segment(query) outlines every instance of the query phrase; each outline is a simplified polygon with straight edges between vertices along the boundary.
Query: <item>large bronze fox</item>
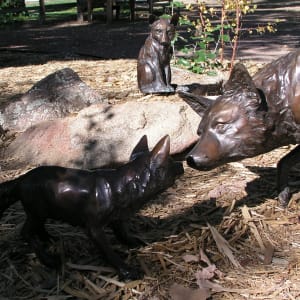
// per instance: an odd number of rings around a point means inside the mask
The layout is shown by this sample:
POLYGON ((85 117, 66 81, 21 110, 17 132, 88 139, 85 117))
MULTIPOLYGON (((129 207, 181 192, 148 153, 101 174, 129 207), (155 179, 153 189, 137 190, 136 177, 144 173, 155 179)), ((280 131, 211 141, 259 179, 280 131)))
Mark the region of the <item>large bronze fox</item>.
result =
MULTIPOLYGON (((224 93, 214 101, 185 91, 179 92, 185 99, 202 117, 198 130, 199 140, 195 146, 187 156, 187 162, 190 166, 199 170, 205 170, 212 169, 223 164, 262 154, 281 146, 300 143, 300 49, 295 50, 266 65, 251 78, 245 66, 239 63, 234 66, 232 73, 224 88, 224 93)), ((291 167, 300 162, 300 147, 299 145, 278 162, 278 172, 277 185, 280 203, 286 205, 290 197, 290 190, 288 184, 288 175, 291 167)))

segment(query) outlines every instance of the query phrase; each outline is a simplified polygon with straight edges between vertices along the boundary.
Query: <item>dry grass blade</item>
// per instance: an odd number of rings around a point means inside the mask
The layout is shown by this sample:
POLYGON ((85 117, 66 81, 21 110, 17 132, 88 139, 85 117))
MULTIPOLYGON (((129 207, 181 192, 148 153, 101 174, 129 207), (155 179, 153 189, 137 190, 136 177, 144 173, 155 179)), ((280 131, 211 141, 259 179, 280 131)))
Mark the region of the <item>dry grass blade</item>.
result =
POLYGON ((106 272, 114 272, 114 269, 107 267, 102 267, 90 265, 80 265, 67 262, 69 263, 65 264, 70 268, 78 270, 90 271, 101 272, 99 273, 106 272))
POLYGON ((107 291, 104 289, 99 287, 87 278, 85 277, 83 277, 84 283, 98 295, 103 295, 107 294, 107 291))
POLYGON ((232 247, 229 244, 223 237, 216 229, 216 228, 207 223, 208 226, 211 232, 215 242, 220 252, 227 257, 236 268, 238 268, 242 269, 242 267, 233 254, 232 249, 231 251, 232 247))
POLYGON ((122 288, 125 286, 125 283, 119 281, 112 278, 106 277, 107 276, 98 275, 97 277, 107 282, 108 283, 110 283, 122 288))
POLYGON ((241 210, 242 210, 242 214, 246 222, 247 223, 249 224, 251 232, 252 232, 256 239, 260 247, 262 252, 265 252, 266 250, 265 246, 262 239, 254 222, 253 220, 252 222, 252 218, 249 211, 248 207, 244 206, 243 206, 241 210))
MULTIPOLYGON (((62 224, 55 226, 49 222, 49 232, 55 236, 60 235, 64 240, 65 258, 67 262, 63 273, 58 275, 41 265, 32 253, 30 248, 18 237, 25 218, 24 211, 19 203, 7 210, 0 221, 0 298, 13 299, 42 299, 137 300, 170 300, 170 287, 175 283, 193 291, 196 284, 195 274, 203 264, 214 265, 225 275, 213 281, 207 280, 201 283, 209 291, 218 291, 213 294, 213 300, 274 299, 278 300, 299 299, 300 292, 299 269, 299 247, 300 243, 299 202, 300 194, 295 194, 287 209, 278 208, 274 190, 275 166, 278 160, 292 150, 292 146, 286 146, 263 155, 204 172, 195 171, 185 165, 185 173, 171 189, 157 197, 135 217, 130 220, 130 227, 147 242, 147 246, 130 250, 116 241, 108 230, 113 245, 129 264, 140 265, 145 274, 143 280, 126 283, 118 281, 115 270, 107 268, 102 256, 81 230, 62 224), (241 266, 247 266, 247 272, 239 270, 233 266, 237 260, 241 266), (232 255, 233 262, 229 264, 224 252, 232 255), (199 249, 205 249, 206 257, 199 253, 199 249), (206 222, 212 225, 207 231, 206 222), (262 250, 257 254, 256 247, 262 250), (52 284, 45 287, 44 282, 52 284), (242 209, 243 205, 250 207, 242 209)), ((2 91, 0 102, 8 101, 27 91, 34 83, 51 73, 65 67, 73 68, 87 84, 101 93, 112 104, 125 101, 152 101, 154 106, 158 95, 141 96, 136 85, 136 60, 125 59, 112 61, 80 59, 58 61, 52 60, 41 64, 4 68, 0 70, 0 87, 2 91)), ((0 182, 17 177, 32 168, 13 169, 14 159, 10 161, 1 161, 0 182)), ((187 74, 191 83, 201 81, 204 77, 187 74)), ((300 168, 291 174, 291 178, 299 178, 300 168)), ((174 96, 160 96, 163 100, 172 101, 174 96)), ((249 67, 254 66, 257 70, 257 63, 245 62, 249 67)), ((32 53, 24 56, 25 60, 32 59, 32 53)), ((200 300, 201 294, 197 288, 195 294, 200 300)), ((178 75, 178 84, 182 83, 183 77, 178 75)), ((292 189, 299 190, 299 183, 292 189)), ((0 60, 6 58, 3 51, 0 60)), ((182 300, 188 300, 187 293, 182 300)))
POLYGON ((268 242, 267 244, 266 242, 266 246, 264 256, 264 264, 271 264, 273 257, 275 249, 273 245, 272 244, 268 242))
POLYGON ((78 299, 84 299, 93 300, 93 297, 92 297, 88 294, 82 291, 80 291, 76 289, 74 289, 68 286, 64 286, 63 290, 68 294, 69 294, 77 298, 78 299))

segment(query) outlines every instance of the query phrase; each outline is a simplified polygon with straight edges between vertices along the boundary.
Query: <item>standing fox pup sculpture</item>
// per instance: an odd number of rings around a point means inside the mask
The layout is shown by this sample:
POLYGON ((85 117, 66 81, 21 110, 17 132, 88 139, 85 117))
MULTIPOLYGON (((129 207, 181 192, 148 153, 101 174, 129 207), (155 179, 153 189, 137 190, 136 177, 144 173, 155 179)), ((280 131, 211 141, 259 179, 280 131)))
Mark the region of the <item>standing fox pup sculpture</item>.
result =
POLYGON ((171 19, 162 18, 158 19, 154 16, 150 16, 149 20, 151 30, 149 35, 144 44, 140 50, 138 58, 137 70, 138 86, 141 92, 145 94, 158 93, 173 93, 174 89, 171 85, 171 72, 170 63, 172 52, 171 42, 175 36, 175 29, 179 18, 177 14, 174 14, 171 19))
POLYGON ((41 262, 50 267, 59 267, 61 263, 59 257, 52 255, 45 250, 45 243, 50 241, 50 237, 45 228, 45 222, 49 218, 61 221, 84 228, 89 236, 107 260, 118 272, 122 279, 136 279, 140 277, 140 272, 136 269, 129 266, 114 252, 102 228, 106 225, 110 226, 119 240, 130 245, 136 245, 136 240, 128 234, 127 228, 128 218, 142 207, 153 196, 171 186, 177 176, 183 173, 182 163, 173 161, 170 155, 170 139, 167 135, 157 143, 151 152, 148 149, 147 137, 143 136, 132 152, 130 159, 128 163, 116 169, 97 169, 93 171, 74 169, 55 166, 46 166, 38 167, 32 170, 16 179, 0 184, 0 216, 12 204, 20 199, 26 213, 26 220, 22 230, 22 235, 32 248, 41 262))
MULTIPOLYGON (((228 81, 224 87, 224 93, 214 101, 200 96, 192 95, 187 92, 179 92, 183 97, 202 117, 198 129, 199 139, 196 145, 187 156, 188 165, 199 170, 208 170, 224 164, 265 153, 281 146, 300 143, 300 50, 298 49, 266 65, 251 78, 244 65, 240 64, 235 65, 228 81)), ((290 198, 290 190, 288 184, 288 178, 289 170, 296 164, 300 162, 300 147, 299 145, 280 160, 277 166, 277 187, 279 194, 279 200, 282 205, 286 205, 290 198)))

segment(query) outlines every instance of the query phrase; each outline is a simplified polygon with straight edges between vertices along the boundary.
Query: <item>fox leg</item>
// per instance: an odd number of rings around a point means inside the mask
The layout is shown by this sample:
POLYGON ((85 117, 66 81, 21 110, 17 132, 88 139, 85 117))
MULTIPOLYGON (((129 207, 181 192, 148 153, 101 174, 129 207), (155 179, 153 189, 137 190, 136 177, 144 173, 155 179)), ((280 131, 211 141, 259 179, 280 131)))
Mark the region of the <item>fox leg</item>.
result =
POLYGON ((122 243, 129 246, 130 247, 134 248, 140 245, 145 244, 141 239, 130 234, 127 222, 119 221, 117 222, 113 222, 108 225, 112 228, 112 229, 118 240, 122 243))
POLYGON ((277 165, 277 187, 279 194, 278 196, 279 202, 282 206, 287 206, 290 199, 291 195, 290 189, 288 185, 288 177, 290 169, 296 164, 300 162, 300 145, 296 147, 279 161, 277 165))
POLYGON ((166 82, 170 77, 170 70, 169 70, 167 75, 165 74, 165 70, 160 66, 158 62, 153 64, 152 64, 145 62, 144 63, 140 63, 138 66, 138 80, 139 88, 142 92, 146 94, 157 93, 167 93, 174 92, 174 88, 166 82))
POLYGON ((169 89, 170 92, 174 92, 174 88, 171 84, 171 70, 170 65, 167 65, 165 68, 164 72, 165 70, 166 85, 168 90, 169 89))
POLYGON ((151 93, 155 93, 155 86, 154 88, 153 83, 155 80, 155 74, 153 70, 150 65, 146 62, 142 63, 139 63, 137 68, 138 72, 138 84, 140 91, 146 94, 151 93))
POLYGON ((140 272, 136 269, 129 266, 115 253, 107 239, 105 234, 102 228, 95 226, 96 227, 91 227, 87 228, 88 232, 89 235, 104 256, 108 263, 112 265, 118 272, 121 280, 134 280, 140 278, 141 276, 140 272))
POLYGON ((50 242, 50 236, 46 230, 45 227, 44 221, 38 220, 34 218, 27 215, 27 217, 22 229, 21 233, 22 237, 26 240, 35 253, 40 262, 49 267, 54 268, 59 268, 61 265, 61 261, 59 256, 48 253, 46 249, 46 242, 50 242))

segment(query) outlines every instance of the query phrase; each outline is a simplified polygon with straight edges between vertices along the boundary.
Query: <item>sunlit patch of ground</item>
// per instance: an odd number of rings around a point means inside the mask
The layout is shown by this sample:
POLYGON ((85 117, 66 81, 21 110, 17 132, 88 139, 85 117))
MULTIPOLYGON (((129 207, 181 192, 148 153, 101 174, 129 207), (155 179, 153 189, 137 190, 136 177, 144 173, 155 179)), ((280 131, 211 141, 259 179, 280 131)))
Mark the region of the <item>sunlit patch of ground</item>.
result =
MULTIPOLYGON (((157 197, 132 220, 132 231, 148 244, 136 249, 127 250, 112 238, 114 246, 130 263, 138 265, 145 274, 143 280, 127 283, 120 282, 114 271, 103 260, 93 245, 81 230, 64 224, 49 222, 49 231, 54 235, 59 237, 56 247, 61 251, 66 262, 64 270, 58 274, 40 265, 28 247, 19 236, 21 225, 24 220, 24 212, 19 204, 13 205, 2 217, 0 227, 0 295, 9 299, 24 299, 41 298, 72 299, 168 299, 174 290, 174 283, 187 288, 182 295, 187 300, 189 292, 207 288, 214 299, 298 299, 300 295, 299 262, 300 250, 299 199, 299 171, 295 169, 290 179, 295 193, 288 208, 284 209, 278 206, 276 195, 276 164, 279 158, 289 151, 291 147, 283 147, 272 152, 239 162, 230 164, 208 172, 198 172, 185 165, 185 173, 174 186, 157 197), (200 255, 201 251, 206 254, 210 264, 215 264, 216 269, 203 279, 203 272, 208 265, 200 255)), ((54 61, 45 64, 0 69, 0 102, 9 101, 28 90, 35 83, 47 75, 64 67, 70 67, 78 73, 82 80, 105 96, 113 103, 120 101, 138 101, 143 97, 155 102, 155 96, 143 96, 136 88, 136 64, 135 60, 91 61, 73 61, 54 61)), ((6 170, 5 162, 1 162, 1 182, 25 172, 25 170, 6 170)))

